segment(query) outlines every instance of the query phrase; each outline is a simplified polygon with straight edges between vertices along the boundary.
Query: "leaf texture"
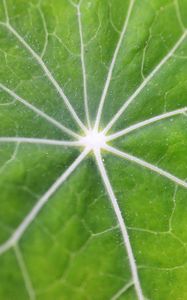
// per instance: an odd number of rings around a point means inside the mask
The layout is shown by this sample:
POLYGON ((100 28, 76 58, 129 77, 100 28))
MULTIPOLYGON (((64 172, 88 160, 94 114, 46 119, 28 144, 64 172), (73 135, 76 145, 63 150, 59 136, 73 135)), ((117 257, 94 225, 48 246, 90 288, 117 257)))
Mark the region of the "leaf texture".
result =
POLYGON ((187 299, 187 255, 186 251, 187 239, 187 53, 187 0, 79 0, 30 0, 0 0, 0 202, 0 300, 70 300, 130 300, 187 299))

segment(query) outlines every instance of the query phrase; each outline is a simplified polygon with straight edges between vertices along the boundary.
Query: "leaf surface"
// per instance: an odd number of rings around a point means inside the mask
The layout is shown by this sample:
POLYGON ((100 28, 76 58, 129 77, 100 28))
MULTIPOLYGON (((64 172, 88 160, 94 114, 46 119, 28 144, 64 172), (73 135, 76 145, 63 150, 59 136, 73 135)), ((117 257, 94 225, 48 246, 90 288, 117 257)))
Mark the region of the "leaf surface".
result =
POLYGON ((57 1, 47 0, 0 0, 0 190, 0 300, 52 300, 84 300, 186 299, 187 261, 186 247, 187 241, 187 154, 187 11, 187 0, 141 0, 84 0, 80 1, 66 0, 57 1))

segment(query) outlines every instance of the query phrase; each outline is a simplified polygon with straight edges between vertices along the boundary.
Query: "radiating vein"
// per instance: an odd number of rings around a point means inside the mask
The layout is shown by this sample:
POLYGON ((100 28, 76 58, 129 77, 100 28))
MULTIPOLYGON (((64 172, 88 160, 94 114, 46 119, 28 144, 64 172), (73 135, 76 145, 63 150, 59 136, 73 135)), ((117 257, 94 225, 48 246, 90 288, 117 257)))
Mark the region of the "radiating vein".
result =
POLYGON ((27 101, 26 100, 22 98, 13 91, 9 89, 9 88, 4 85, 0 83, 0 89, 4 90, 6 92, 11 96, 27 107, 31 110, 35 112, 36 114, 40 116, 46 120, 50 123, 54 125, 58 128, 70 135, 74 137, 79 139, 80 137, 80 136, 68 128, 67 128, 57 121, 39 109, 32 104, 27 101))
POLYGON ((126 226, 122 215, 116 198, 114 194, 113 189, 109 180, 106 170, 102 161, 101 155, 99 150, 95 150, 95 156, 98 167, 104 184, 109 197, 112 205, 119 224, 123 239, 124 245, 126 249, 132 274, 133 281, 137 295, 137 296, 139 300, 143 300, 144 299, 141 287, 139 278, 135 259, 133 253, 128 234, 126 226))
POLYGON ((174 116, 182 114, 186 114, 184 113, 187 112, 187 107, 186 107, 179 109, 175 110, 165 113, 161 114, 143 121, 139 122, 128 127, 115 133, 111 135, 107 136, 106 140, 109 141, 113 140, 119 137, 127 134, 142 127, 144 127, 150 124, 161 121, 162 120, 167 119, 174 116))
POLYGON ((86 117, 87 123, 89 128, 91 128, 89 113, 88 102, 87 84, 86 68, 85 63, 84 47, 83 34, 82 25, 81 16, 80 7, 81 1, 78 6, 77 4, 77 14, 78 18, 79 32, 80 38, 81 56, 81 60, 82 68, 83 80, 84 98, 84 102, 86 117))
POLYGON ((118 156, 126 159, 144 167, 158 174, 167 178, 176 184, 181 186, 187 188, 187 182, 181 179, 166 171, 158 167, 143 160, 127 153, 119 150, 113 147, 106 145, 104 149, 118 156))
POLYGON ((104 87, 101 97, 100 101, 96 118, 95 127, 96 131, 98 129, 102 113, 105 100, 112 77, 113 70, 115 65, 118 54, 123 40, 124 36, 126 32, 131 14, 134 3, 134 0, 130 0, 127 14, 125 18, 125 20, 122 31, 119 38, 118 42, 113 55, 112 60, 110 65, 109 70, 104 87))
POLYGON ((121 116, 128 107, 135 99, 157 73, 165 64, 172 56, 175 52, 180 46, 186 37, 187 35, 187 31, 185 31, 175 44, 171 50, 168 53, 159 63, 145 79, 136 90, 124 103, 121 107, 109 122, 105 128, 103 132, 106 134, 111 128, 115 123, 121 116))
POLYGON ((49 80, 53 85, 56 89, 59 94, 63 99, 69 111, 76 122, 85 133, 87 131, 86 128, 79 118, 73 107, 69 101, 67 97, 64 93, 64 92, 45 64, 38 54, 32 49, 18 33, 12 26, 8 24, 7 27, 14 35, 25 47, 32 55, 33 56, 44 71, 49 80))
POLYGON ((59 146, 75 147, 79 147, 83 144, 81 142, 77 141, 72 141, 56 140, 50 139, 38 138, 20 137, 0 137, 0 143, 20 143, 37 144, 41 144, 59 146))
POLYGON ((81 121, 74 109, 69 100, 65 94, 63 90, 58 83, 52 74, 47 67, 42 59, 34 50, 24 39, 12 26, 9 21, 8 16, 8 12, 7 8, 6 1, 4 0, 4 5, 7 16, 7 21, 6 23, 2 23, 2 21, 0 24, 7 28, 19 41, 30 53, 38 63, 39 65, 43 70, 49 80, 53 85, 59 94, 62 98, 72 116, 76 122, 84 132, 87 132, 86 128, 82 122, 81 121))
POLYGON ((31 223, 32 223, 43 207, 49 200, 51 196, 55 194, 62 184, 73 172, 83 160, 87 155, 89 153, 90 149, 86 148, 75 160, 66 171, 62 173, 62 174, 53 184, 44 195, 40 198, 36 204, 29 213, 24 219, 23 221, 17 228, 13 233, 11 237, 3 244, 0 247, 0 255, 7 251, 8 249, 12 247, 19 241, 23 234, 31 223))
POLYGON ((32 283, 29 276, 28 271, 25 264, 24 260, 18 245, 15 245, 14 248, 15 253, 17 260, 18 263, 23 276, 24 281, 26 289, 28 293, 29 297, 30 300, 34 300, 36 299, 34 290, 32 284, 32 283))

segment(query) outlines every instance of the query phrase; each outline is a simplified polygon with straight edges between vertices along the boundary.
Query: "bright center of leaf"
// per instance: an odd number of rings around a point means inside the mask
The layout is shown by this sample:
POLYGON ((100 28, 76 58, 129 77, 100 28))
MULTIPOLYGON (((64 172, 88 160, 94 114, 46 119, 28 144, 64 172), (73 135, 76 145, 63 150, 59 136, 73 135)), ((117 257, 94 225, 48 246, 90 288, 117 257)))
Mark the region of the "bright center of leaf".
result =
POLYGON ((106 137, 102 132, 98 132, 94 130, 90 130, 86 136, 81 139, 81 142, 86 146, 84 147, 88 147, 94 150, 102 148, 106 145, 106 137))

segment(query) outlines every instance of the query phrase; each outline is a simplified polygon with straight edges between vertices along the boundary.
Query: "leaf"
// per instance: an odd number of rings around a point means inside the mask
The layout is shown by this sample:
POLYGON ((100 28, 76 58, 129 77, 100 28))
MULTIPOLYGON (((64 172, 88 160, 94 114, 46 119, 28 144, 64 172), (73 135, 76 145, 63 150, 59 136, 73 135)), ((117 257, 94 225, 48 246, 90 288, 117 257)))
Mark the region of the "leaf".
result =
POLYGON ((186 299, 187 259, 186 247, 187 241, 187 181, 187 116, 187 78, 187 0, 141 0, 102 0, 25 1, 1 0, 0 5, 0 153, 0 228, 0 299, 30 300, 109 299, 113 300, 148 299, 186 299))

